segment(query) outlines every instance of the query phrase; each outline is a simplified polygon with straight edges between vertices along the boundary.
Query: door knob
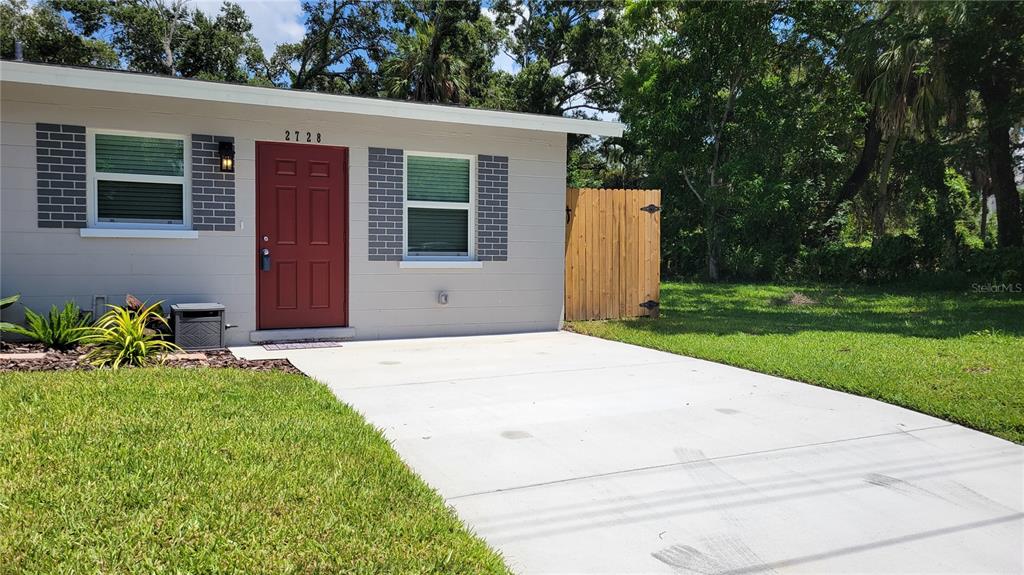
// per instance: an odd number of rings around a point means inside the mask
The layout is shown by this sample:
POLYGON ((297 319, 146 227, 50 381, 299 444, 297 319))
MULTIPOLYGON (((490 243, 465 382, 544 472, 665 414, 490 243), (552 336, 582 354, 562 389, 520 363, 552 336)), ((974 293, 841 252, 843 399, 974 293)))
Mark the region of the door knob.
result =
POLYGON ((270 271, 271 265, 270 250, 264 247, 261 251, 261 271, 270 271))

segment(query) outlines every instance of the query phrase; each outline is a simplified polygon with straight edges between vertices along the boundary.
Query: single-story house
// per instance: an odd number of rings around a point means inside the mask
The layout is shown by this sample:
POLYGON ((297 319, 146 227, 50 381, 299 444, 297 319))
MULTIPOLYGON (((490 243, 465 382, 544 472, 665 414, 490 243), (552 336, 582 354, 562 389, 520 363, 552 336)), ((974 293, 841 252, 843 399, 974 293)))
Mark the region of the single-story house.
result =
MULTIPOLYGON (((21 302, 38 311, 73 298, 83 309, 99 313, 129 293, 151 302, 219 302, 226 306, 228 344, 276 340, 349 338, 366 339, 556 330, 562 319, 567 133, 619 137, 624 127, 616 123, 266 88, 112 71, 1 61, 0 294, 22 293, 21 302)), ((17 305, 9 318, 20 321, 17 305)))

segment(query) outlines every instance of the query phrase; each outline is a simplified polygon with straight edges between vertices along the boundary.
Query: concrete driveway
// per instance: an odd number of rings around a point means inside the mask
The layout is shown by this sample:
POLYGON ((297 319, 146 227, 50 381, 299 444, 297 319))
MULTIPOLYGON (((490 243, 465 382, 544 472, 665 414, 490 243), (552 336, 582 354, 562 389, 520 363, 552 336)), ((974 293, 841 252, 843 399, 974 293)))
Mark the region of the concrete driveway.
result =
POLYGON ((384 430, 402 457, 455 508, 462 519, 503 554, 518 573, 648 573, 1023 572, 1024 563, 1024 447, 888 404, 722 365, 568 333, 351 343, 339 348, 286 352, 291 360, 384 430))

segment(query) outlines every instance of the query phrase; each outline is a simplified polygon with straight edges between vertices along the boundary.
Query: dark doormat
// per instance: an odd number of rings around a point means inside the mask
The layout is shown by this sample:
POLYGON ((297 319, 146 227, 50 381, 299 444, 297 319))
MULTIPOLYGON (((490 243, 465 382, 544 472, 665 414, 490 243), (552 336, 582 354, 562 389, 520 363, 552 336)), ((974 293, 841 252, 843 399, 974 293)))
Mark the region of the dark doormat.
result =
POLYGON ((319 341, 317 342, 300 342, 290 343, 268 344, 263 345, 264 349, 268 351, 277 351, 326 348, 333 348, 342 347, 343 343, 339 341, 319 341))

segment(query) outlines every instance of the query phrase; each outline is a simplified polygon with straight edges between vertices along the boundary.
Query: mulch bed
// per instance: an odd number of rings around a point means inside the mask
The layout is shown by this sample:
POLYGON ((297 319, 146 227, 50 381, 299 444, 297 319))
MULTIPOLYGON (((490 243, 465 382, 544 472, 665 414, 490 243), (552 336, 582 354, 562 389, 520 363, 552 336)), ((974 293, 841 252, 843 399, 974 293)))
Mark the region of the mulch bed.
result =
MULTIPOLYGON (((14 343, 0 342, 0 354, 32 353, 45 352, 45 358, 22 359, 0 358, 0 372, 25 371, 43 371, 86 370, 97 369, 80 359, 83 353, 81 349, 66 351, 47 350, 41 344, 27 343, 14 343)), ((228 349, 215 351, 191 352, 198 357, 180 358, 169 358, 163 365, 168 367, 191 368, 209 367, 216 368, 235 368, 256 371, 271 371, 276 370, 297 374, 302 373, 286 359, 248 360, 236 357, 228 349)))

